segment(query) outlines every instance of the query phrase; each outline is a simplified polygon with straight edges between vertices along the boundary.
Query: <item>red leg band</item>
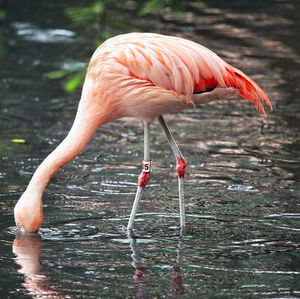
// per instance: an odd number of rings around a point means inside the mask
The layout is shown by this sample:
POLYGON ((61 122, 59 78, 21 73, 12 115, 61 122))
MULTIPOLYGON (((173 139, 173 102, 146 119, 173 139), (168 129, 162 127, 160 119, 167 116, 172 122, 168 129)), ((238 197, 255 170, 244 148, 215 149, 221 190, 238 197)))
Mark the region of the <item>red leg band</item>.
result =
POLYGON ((143 161, 143 166, 142 171, 138 179, 138 186, 144 188, 147 184, 150 178, 151 171, 151 167, 152 161, 150 160, 148 161, 143 161))
POLYGON ((183 178, 185 174, 186 170, 186 162, 184 158, 182 157, 176 159, 176 170, 179 178, 183 178))
POLYGON ((143 170, 139 176, 138 181, 138 186, 144 188, 145 188, 145 187, 147 184, 150 178, 150 174, 152 173, 148 172, 147 173, 145 172, 143 170))

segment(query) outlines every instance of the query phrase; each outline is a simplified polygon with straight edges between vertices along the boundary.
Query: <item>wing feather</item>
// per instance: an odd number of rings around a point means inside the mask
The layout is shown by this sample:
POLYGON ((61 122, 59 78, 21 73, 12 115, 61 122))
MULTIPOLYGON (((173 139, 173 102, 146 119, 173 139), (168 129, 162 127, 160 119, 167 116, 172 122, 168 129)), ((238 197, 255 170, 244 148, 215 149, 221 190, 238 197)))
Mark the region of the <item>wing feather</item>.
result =
POLYGON ((257 84, 246 75, 239 70, 229 65, 213 52, 197 43, 180 38, 150 33, 130 33, 112 38, 108 40, 100 46, 94 55, 100 55, 102 60, 107 58, 114 59, 128 70, 128 74, 134 78, 148 81, 155 86, 168 90, 173 91, 188 104, 193 104, 193 93, 197 93, 206 92, 215 88, 237 88, 240 92, 240 97, 245 98, 254 103, 256 108, 266 114, 262 103, 265 102, 272 108, 269 99, 257 84))

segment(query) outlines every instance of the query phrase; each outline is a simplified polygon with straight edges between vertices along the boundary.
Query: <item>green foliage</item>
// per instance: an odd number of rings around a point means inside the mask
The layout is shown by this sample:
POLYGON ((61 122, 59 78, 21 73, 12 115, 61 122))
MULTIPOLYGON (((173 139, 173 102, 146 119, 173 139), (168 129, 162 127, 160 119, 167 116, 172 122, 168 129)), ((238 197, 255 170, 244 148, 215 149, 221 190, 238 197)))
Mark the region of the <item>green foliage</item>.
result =
POLYGON ((206 3, 202 1, 198 0, 197 2, 196 0, 196 3, 199 9, 203 9, 207 7, 206 3))
POLYGON ((7 152, 6 148, 2 145, 0 145, 0 158, 3 157, 7 156, 7 152))
POLYGON ((70 74, 70 71, 64 70, 56 70, 58 71, 53 71, 48 73, 47 75, 48 79, 60 79, 64 77, 69 74, 70 74))
POLYGON ((6 54, 7 50, 6 46, 6 42, 5 38, 1 35, 0 36, 0 58, 6 54))
POLYGON ((164 7, 166 1, 156 0, 148 0, 150 1, 146 1, 146 2, 143 6, 143 8, 139 11, 138 15, 140 16, 144 16, 150 13, 153 13, 158 11, 164 7))
POLYGON ((67 81, 64 86, 65 91, 70 92, 72 92, 76 90, 82 83, 86 73, 87 65, 88 64, 82 63, 70 63, 64 65, 63 69, 50 72, 47 75, 48 79, 60 79, 67 78, 67 81))
POLYGON ((97 47, 101 45, 105 40, 111 38, 112 36, 109 32, 105 31, 101 33, 99 38, 97 39, 96 43, 95 43, 97 47))
POLYGON ((86 72, 85 68, 84 70, 83 70, 71 77, 68 81, 65 86, 65 90, 68 92, 72 92, 76 90, 82 83, 84 79, 86 72))
POLYGON ((6 17, 6 12, 4 10, 0 10, 0 21, 3 21, 6 17))
POLYGON ((69 17, 74 23, 85 24, 88 22, 91 22, 98 23, 101 15, 105 11, 106 1, 98 0, 92 5, 87 7, 69 8, 66 11, 66 13, 69 17))

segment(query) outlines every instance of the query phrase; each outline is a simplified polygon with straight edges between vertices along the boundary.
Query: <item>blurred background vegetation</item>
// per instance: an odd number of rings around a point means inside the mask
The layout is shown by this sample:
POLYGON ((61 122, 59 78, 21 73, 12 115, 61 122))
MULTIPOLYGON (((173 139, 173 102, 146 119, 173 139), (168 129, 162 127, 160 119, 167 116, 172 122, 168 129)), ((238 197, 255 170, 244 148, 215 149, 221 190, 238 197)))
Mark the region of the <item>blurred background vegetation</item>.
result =
MULTIPOLYGON (((0 30, 0 58, 5 55, 6 51, 5 40, 0 30)), ((3 5, 2 0, 0 0, 0 26, 1 24, 6 18, 6 12, 4 8, 3 9, 3 5)))

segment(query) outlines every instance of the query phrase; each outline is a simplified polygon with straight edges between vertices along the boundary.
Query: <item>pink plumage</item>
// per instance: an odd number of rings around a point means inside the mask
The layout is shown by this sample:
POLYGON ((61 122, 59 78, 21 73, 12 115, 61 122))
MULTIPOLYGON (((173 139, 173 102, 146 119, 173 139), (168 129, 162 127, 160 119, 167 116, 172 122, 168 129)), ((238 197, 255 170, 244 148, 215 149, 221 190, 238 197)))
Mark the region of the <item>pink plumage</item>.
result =
MULTIPOLYGON (((272 108, 267 97, 257 84, 242 72, 228 64, 210 50, 196 43, 180 38, 149 33, 130 33, 112 38, 103 43, 94 53, 90 62, 76 116, 72 128, 66 137, 56 149, 43 161, 34 174, 26 190, 21 197, 15 207, 15 221, 18 227, 30 232, 36 231, 40 228, 43 216, 42 205, 42 194, 51 177, 65 164, 81 152, 99 126, 104 123, 127 116, 136 117, 143 120, 145 128, 145 159, 149 164, 149 129, 148 125, 154 118, 158 117, 176 158, 179 184, 180 211, 181 227, 185 225, 183 193, 183 181, 186 164, 184 159, 162 117, 163 113, 179 111, 194 105, 207 103, 220 98, 243 97, 254 103, 256 108, 266 115, 263 105, 264 101, 272 108)), ((146 181, 139 185, 136 197, 138 201, 150 175, 142 172, 141 177, 146 181)), ((130 229, 136 212, 137 203, 130 217, 128 227, 130 229)))
MULTIPOLYGON (((183 100, 188 104, 194 104, 193 95, 195 93, 206 92, 218 87, 223 88, 228 88, 233 87, 240 91, 239 96, 247 99, 255 104, 256 108, 260 110, 266 115, 262 103, 265 101, 271 108, 271 105, 267 97, 257 84, 246 75, 237 69, 231 66, 210 50, 194 42, 180 38, 149 33, 132 33, 124 35, 118 36, 108 40, 98 48, 92 58, 88 74, 95 73, 100 73, 109 66, 110 73, 122 74, 124 78, 133 79, 132 86, 136 86, 138 82, 134 79, 139 79, 143 83, 149 84, 149 86, 162 88, 166 91, 173 92, 173 95, 183 100)), ((125 86, 129 89, 131 85, 128 81, 125 86)), ((110 85, 112 80, 108 80, 110 85)))

